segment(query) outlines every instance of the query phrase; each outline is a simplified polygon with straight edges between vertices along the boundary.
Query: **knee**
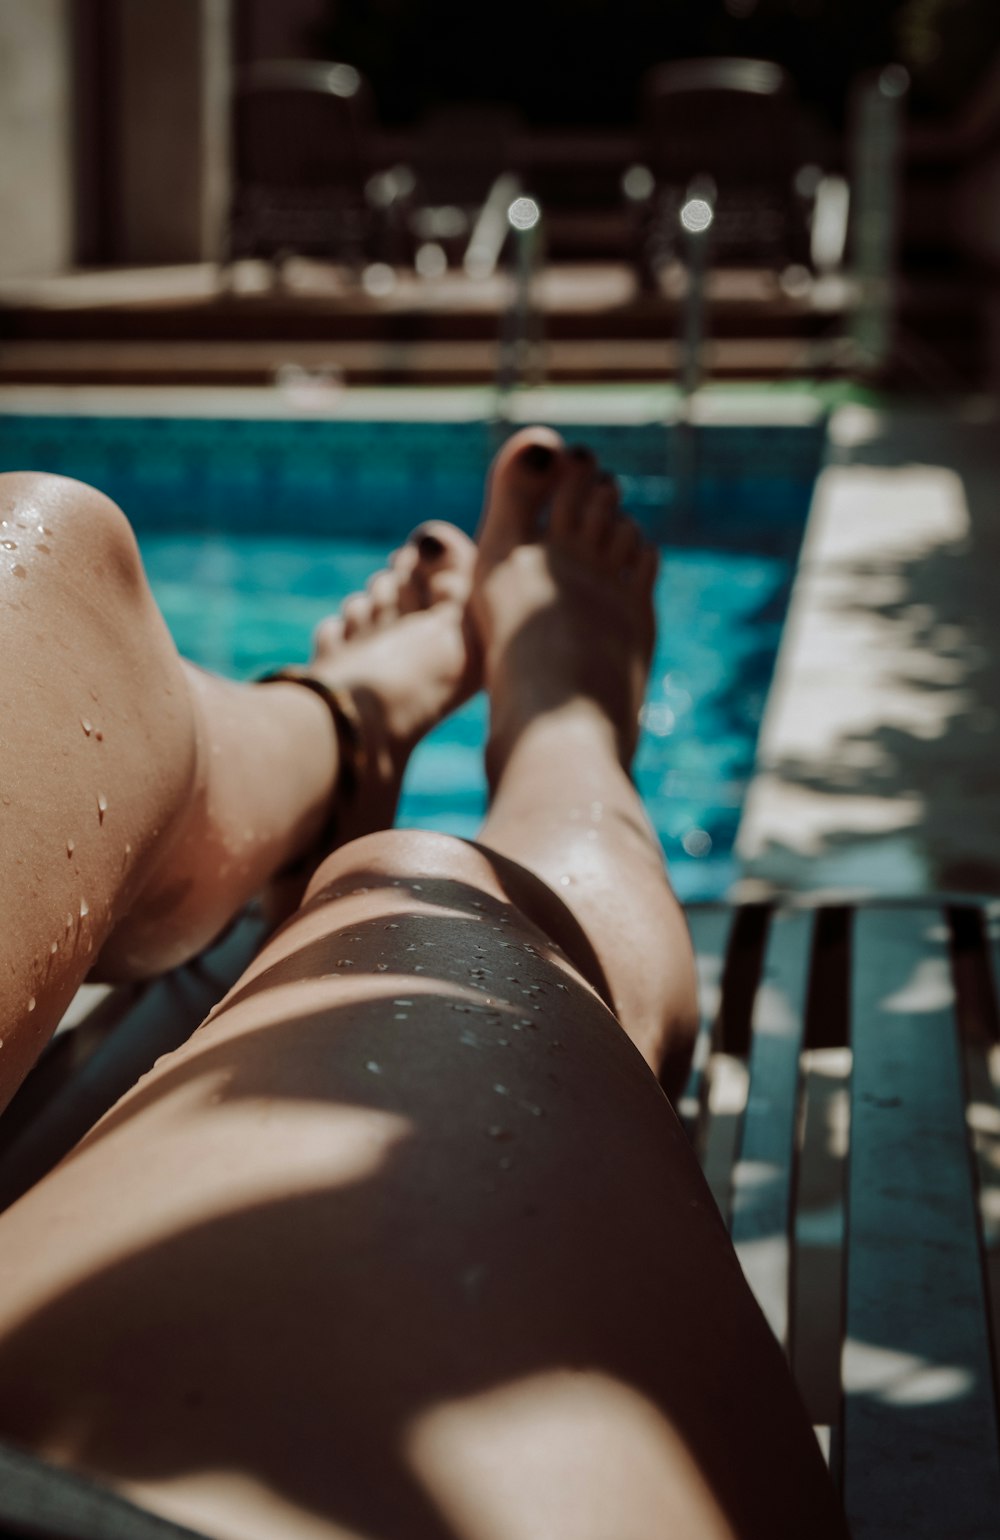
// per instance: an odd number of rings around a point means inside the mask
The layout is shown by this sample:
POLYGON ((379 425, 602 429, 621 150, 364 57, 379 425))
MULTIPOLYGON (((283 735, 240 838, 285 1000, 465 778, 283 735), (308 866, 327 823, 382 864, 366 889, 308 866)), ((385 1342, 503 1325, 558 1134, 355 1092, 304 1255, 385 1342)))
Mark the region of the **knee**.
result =
POLYGON ((19 472, 0 475, 0 518, 5 522, 4 534, 18 550, 21 569, 37 581, 55 584, 68 591, 109 590, 133 597, 142 591, 143 569, 136 539, 125 514, 109 497, 82 482, 42 472, 19 472))
POLYGON ((389 829, 362 836, 338 848, 322 861, 310 881, 305 900, 321 896, 328 897, 370 885, 401 885, 420 893, 425 879, 429 885, 436 880, 469 884, 478 890, 496 884, 489 865, 476 847, 463 839, 437 831, 417 829, 389 829))

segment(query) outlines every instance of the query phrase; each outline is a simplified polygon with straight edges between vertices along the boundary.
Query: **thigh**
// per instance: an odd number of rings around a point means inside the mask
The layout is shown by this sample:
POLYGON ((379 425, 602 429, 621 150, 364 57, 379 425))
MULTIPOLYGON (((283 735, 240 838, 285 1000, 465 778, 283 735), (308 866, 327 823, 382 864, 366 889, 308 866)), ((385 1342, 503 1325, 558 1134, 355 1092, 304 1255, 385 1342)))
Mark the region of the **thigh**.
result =
POLYGON ((181 664, 145 581, 134 536, 122 511, 95 490, 61 477, 8 473, 0 477, 0 529, 9 559, 0 562, 0 641, 3 651, 0 705, 0 889, 5 899, 0 944, 0 1110, 9 1099, 42 1048, 114 925, 135 897, 142 872, 168 835, 173 814, 192 787, 196 757, 194 730, 181 664))
POLYGON ((437 835, 386 834, 358 841, 325 864, 298 914, 186 1047, 164 1059, 45 1182, 0 1220, 0 1432, 116 1482, 154 1508, 223 1536, 328 1535, 606 1540, 608 1536, 840 1533, 818 1453, 680 1129, 649 1070, 594 989, 516 899, 521 874, 487 852, 437 835))

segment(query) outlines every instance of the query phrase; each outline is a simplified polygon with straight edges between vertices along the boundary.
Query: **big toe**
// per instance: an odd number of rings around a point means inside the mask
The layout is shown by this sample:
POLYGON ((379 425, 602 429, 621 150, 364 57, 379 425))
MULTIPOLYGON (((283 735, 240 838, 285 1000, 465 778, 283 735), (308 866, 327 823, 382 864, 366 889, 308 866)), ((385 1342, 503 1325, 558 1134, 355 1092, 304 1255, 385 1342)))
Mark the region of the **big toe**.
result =
POLYGON ((480 557, 486 564, 497 560, 515 546, 538 539, 541 532, 541 517, 561 479, 565 463, 565 445, 558 434, 544 427, 531 427, 514 434, 503 446, 494 459, 488 479, 483 513, 477 535, 480 557))
POLYGON ((407 580, 416 598, 416 608, 424 608, 448 600, 463 604, 468 600, 477 553, 476 546, 468 536, 454 525, 440 520, 427 520, 417 527, 408 538, 407 545, 416 554, 407 580))

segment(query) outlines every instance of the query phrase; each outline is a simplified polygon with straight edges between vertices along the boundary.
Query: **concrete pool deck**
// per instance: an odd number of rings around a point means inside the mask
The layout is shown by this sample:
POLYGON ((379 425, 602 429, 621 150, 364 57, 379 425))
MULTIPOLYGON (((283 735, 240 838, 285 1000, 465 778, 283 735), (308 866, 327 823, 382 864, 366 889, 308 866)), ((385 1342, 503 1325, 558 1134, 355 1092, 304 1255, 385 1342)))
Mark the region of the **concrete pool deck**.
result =
POLYGON ((996 403, 979 402, 951 409, 839 407, 831 415, 826 463, 816 488, 737 846, 744 874, 738 896, 759 897, 790 891, 846 897, 927 893, 1000 893, 1000 431, 996 403))
MULTIPOLYGON (((1000 407, 982 400, 940 407, 872 406, 819 392, 786 388, 708 388, 695 399, 695 420, 770 426, 809 422, 830 407, 827 452, 815 491, 736 849, 742 872, 735 896, 753 898, 785 893, 847 898, 944 892, 1000 894, 1000 407)), ((344 389, 298 375, 279 388, 0 387, 0 412, 352 417, 468 420, 491 417, 497 398, 490 388, 344 389)), ((633 388, 558 387, 516 393, 505 403, 510 422, 631 423, 676 420, 680 397, 670 387, 646 385, 633 388)))

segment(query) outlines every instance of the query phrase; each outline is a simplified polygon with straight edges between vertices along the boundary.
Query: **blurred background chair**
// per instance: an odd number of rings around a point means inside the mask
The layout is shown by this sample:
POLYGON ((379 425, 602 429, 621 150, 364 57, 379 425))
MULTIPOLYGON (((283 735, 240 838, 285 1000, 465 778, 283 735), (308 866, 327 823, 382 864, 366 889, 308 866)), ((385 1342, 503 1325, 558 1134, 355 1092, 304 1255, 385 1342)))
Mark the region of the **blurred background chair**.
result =
POLYGON ((640 269, 647 286, 655 282, 657 273, 679 255, 682 236, 681 208, 694 196, 702 198, 710 206, 712 260, 723 265, 751 265, 776 271, 810 263, 810 223, 821 175, 815 167, 802 174, 812 157, 806 126, 789 77, 779 65, 758 59, 718 58, 679 61, 658 65, 645 76, 642 88, 642 126, 646 168, 633 168, 631 196, 643 208, 638 227, 640 269), (641 169, 648 171, 645 180, 634 173, 641 169))
POLYGON ((371 133, 374 122, 369 89, 356 68, 344 63, 297 60, 267 60, 246 67, 237 78, 234 103, 233 148, 234 187, 225 257, 228 263, 243 257, 262 257, 279 265, 287 254, 333 259, 357 269, 371 254, 383 212, 369 198, 365 190, 374 169, 371 158, 371 133))

